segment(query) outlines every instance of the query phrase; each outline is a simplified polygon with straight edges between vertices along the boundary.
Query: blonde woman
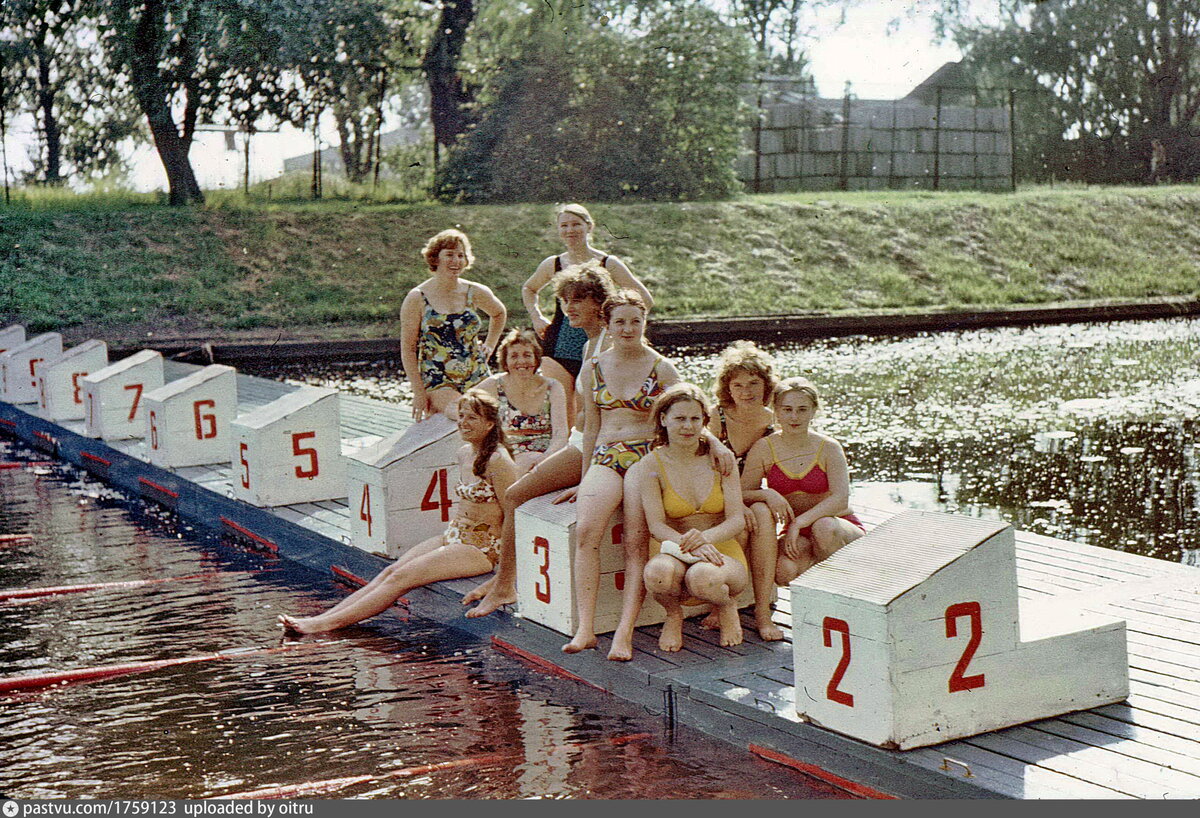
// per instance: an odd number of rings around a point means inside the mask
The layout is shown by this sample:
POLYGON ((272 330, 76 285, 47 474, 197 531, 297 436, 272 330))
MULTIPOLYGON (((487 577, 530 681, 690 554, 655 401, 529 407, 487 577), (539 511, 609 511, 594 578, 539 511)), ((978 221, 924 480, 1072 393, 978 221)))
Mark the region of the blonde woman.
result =
POLYGON ((415 422, 440 412, 455 421, 458 398, 490 374, 487 361, 502 335, 506 319, 506 308, 487 286, 460 278, 474 261, 468 237, 460 231, 452 229, 439 232, 426 243, 422 253, 432 275, 408 293, 401 307, 401 354, 404 371, 413 391, 412 415, 415 422), (488 320, 486 339, 479 339, 483 329, 483 314, 488 320))

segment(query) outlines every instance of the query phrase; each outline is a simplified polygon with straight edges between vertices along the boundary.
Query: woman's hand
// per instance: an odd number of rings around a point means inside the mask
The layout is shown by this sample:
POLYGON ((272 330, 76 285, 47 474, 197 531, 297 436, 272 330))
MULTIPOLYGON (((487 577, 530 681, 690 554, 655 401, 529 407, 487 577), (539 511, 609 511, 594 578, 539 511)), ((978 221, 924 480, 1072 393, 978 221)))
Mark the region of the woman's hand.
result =
POLYGON ((710 441, 710 457, 713 468, 723 477, 736 473, 737 463, 736 457, 731 450, 721 444, 714 439, 710 441))
POLYGON ((777 524, 789 524, 794 518, 794 513, 792 507, 785 498, 776 491, 772 489, 767 489, 763 491, 764 500, 777 524))
POLYGON ((530 316, 532 328, 539 338, 544 338, 551 323, 539 312, 535 314, 531 313, 530 316))
POLYGON ((799 544, 799 534, 801 527, 796 524, 797 521, 793 520, 788 526, 784 534, 783 541, 783 550, 787 557, 793 560, 799 560, 802 556, 801 548, 799 544))
POLYGON ((414 423, 419 422, 428 417, 432 416, 432 405, 426 392, 423 389, 419 391, 414 390, 413 395, 411 411, 414 423))
POLYGON ((697 549, 692 552, 695 556, 699 556, 705 561, 716 566, 722 566, 724 562, 724 556, 711 544, 706 544, 697 549))
POLYGON ((743 507, 743 514, 745 526, 745 530, 747 537, 752 538, 756 535, 756 522, 754 512, 748 507, 743 507))
POLYGON ((686 553, 692 553, 701 547, 706 544, 710 544, 702 532, 694 528, 684 534, 679 540, 680 550, 686 553))
POLYGON ((559 504, 567 502, 575 502, 579 487, 575 486, 564 490, 552 500, 552 504, 559 504))

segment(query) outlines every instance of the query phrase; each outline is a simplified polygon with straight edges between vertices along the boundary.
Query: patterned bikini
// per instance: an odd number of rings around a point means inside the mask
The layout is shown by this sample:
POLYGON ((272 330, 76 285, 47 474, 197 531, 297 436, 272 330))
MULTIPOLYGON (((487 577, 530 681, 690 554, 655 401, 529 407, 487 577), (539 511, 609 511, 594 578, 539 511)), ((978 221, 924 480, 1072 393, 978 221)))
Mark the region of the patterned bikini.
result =
MULTIPOLYGON (((720 422, 720 430, 717 438, 727 447, 734 452, 734 448, 728 433, 728 423, 723 406, 718 405, 717 411, 720 422)), ((736 461, 739 473, 744 470, 745 462, 749 452, 749 447, 748 449, 738 456, 735 452, 736 461)), ((774 425, 769 425, 763 431, 759 438, 767 437, 775 431, 774 425)))
MULTIPOLYGON (((644 412, 649 412, 656 397, 666 389, 658 379, 657 368, 661 357, 655 361, 649 374, 635 395, 628 399, 617 399, 606 386, 598 359, 594 365, 594 402, 601 411, 621 408, 644 412)), ((651 438, 615 442, 595 447, 590 463, 611 469, 621 476, 650 452, 653 442, 651 438)))
MULTIPOLYGON (((794 475, 782 468, 772 440, 768 440, 768 445, 771 451, 772 463, 766 473, 767 486, 786 498, 791 493, 823 494, 829 491, 829 483, 823 453, 825 440, 821 440, 812 462, 806 471, 800 475, 794 475)), ((865 527, 853 512, 839 516, 865 531, 865 527)), ((799 535, 812 539, 812 525, 800 530, 799 535)))
POLYGON ((483 329, 483 319, 473 307, 474 288, 468 283, 465 306, 461 312, 443 313, 433 307, 423 291, 417 288, 425 303, 421 319, 418 345, 419 373, 425 388, 431 390, 443 387, 452 387, 463 393, 490 375, 485 353, 478 339, 483 329))
MULTIPOLYGON (((489 523, 467 520, 457 517, 448 524, 444 534, 445 544, 467 545, 477 548, 495 565, 499 563, 501 541, 497 531, 489 523)), ((484 479, 480 478, 471 483, 458 482, 454 489, 459 498, 466 501, 482 504, 488 503, 496 504, 498 500, 494 487, 484 479)))
POLYGON ((541 453, 547 451, 552 435, 550 391, 547 384, 546 395, 540 412, 533 414, 527 414, 520 411, 510 402, 506 394, 502 376, 497 383, 497 392, 501 407, 501 416, 503 420, 503 430, 514 455, 529 452, 541 453))

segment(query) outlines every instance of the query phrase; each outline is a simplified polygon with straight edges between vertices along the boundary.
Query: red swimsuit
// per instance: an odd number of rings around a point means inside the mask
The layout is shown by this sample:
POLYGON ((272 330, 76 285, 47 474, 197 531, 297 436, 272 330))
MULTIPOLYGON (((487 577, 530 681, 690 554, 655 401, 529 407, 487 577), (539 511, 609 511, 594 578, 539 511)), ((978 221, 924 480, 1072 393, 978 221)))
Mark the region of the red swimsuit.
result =
MULTIPOLYGON (((823 466, 823 455, 824 440, 822 440, 810 466, 803 474, 798 476, 790 474, 782 468, 772 440, 768 439, 773 461, 766 473, 767 486, 785 497, 796 492, 811 494, 823 494, 829 491, 828 475, 823 466)), ((853 512, 840 516, 864 531, 865 527, 853 512)), ((808 538, 812 538, 812 525, 800 530, 800 535, 808 538)))

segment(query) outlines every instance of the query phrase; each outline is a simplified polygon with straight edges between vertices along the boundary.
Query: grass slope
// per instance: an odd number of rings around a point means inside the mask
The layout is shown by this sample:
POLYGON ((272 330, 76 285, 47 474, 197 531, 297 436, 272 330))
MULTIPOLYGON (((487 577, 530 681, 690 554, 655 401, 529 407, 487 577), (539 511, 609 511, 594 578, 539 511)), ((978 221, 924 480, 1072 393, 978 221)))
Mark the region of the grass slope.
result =
MULTIPOLYGON (((907 192, 757 196, 714 203, 597 205, 596 245, 625 259, 656 294, 659 315, 674 316, 986 306, 1196 294, 1200 288, 1200 187, 1035 189, 1009 194, 907 192)), ((491 206, 387 205, 345 201, 267 205, 219 201, 206 208, 175 210, 138 197, 17 197, 12 207, 0 209, 0 324, 21 321, 32 331, 77 327, 112 336, 280 328, 294 333, 385 334, 396 332, 395 317, 406 290, 427 276, 418 253, 427 236, 450 225, 465 229, 473 242, 477 262, 467 276, 493 286, 517 320, 524 320, 518 288, 544 256, 560 250, 546 205, 491 206)))

